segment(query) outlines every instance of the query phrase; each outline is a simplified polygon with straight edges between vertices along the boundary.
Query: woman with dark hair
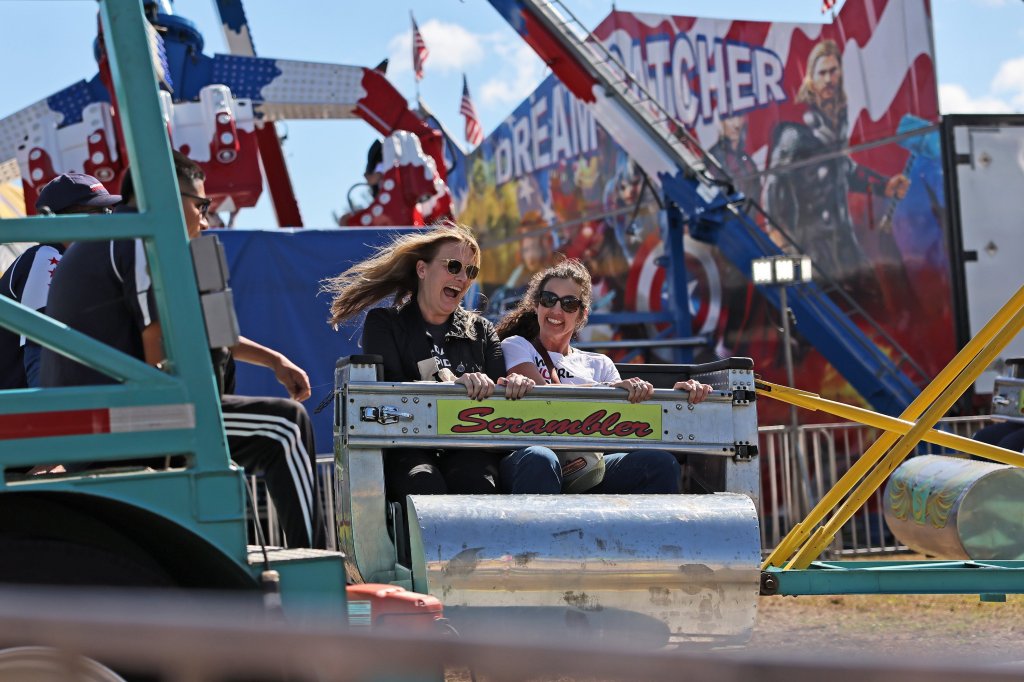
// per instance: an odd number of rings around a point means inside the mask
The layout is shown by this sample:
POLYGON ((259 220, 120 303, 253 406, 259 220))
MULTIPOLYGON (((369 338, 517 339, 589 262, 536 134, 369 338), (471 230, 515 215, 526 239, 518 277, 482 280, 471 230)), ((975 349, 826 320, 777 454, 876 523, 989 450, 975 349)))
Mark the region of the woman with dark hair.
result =
MULTIPOLYGON (((480 401, 492 396, 496 382, 506 386, 505 398, 520 399, 535 383, 517 373, 507 376, 501 346, 491 322, 461 307, 462 300, 479 271, 480 247, 468 228, 448 221, 431 229, 402 235, 370 257, 324 283, 324 290, 333 294, 330 322, 335 327, 390 297, 393 305, 369 309, 364 324, 361 345, 365 351, 383 356, 384 381, 408 381, 425 380, 450 381, 465 386, 469 398, 480 401)), ((389 498, 403 502, 411 494, 496 493, 499 453, 450 450, 442 453, 420 449, 398 449, 385 452, 385 475, 389 498)))
MULTIPOLYGON (((613 361, 605 355, 573 348, 569 343, 586 324, 592 296, 591 275, 578 260, 567 260, 534 275, 519 305, 500 322, 497 328, 508 372, 531 378, 537 384, 565 384, 622 388, 627 391, 627 398, 632 404, 649 399, 653 394, 653 385, 638 378, 622 379, 613 361)), ((501 461, 502 488, 513 493, 589 492, 596 493, 676 493, 680 491, 680 469, 675 457, 667 451, 652 450, 607 454, 602 459, 590 453, 564 453, 563 461, 548 447, 532 446, 516 451, 501 461)), ((688 390, 690 403, 703 401, 712 387, 692 380, 675 383, 674 390, 688 390)))

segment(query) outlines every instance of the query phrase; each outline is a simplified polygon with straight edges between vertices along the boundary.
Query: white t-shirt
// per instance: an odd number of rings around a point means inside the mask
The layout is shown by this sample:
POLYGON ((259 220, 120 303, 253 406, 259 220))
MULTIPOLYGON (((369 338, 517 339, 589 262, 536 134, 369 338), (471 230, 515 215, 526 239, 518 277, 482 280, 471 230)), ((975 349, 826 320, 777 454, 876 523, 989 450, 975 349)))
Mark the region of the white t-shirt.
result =
MULTIPOLYGON (((560 382, 566 384, 585 384, 620 381, 620 375, 612 360, 603 354, 573 349, 571 353, 565 355, 555 352, 549 352, 550 357, 558 372, 560 382)), ((534 364, 542 376, 550 383, 549 371, 544 360, 530 341, 520 336, 511 336, 501 342, 507 370, 526 362, 534 364)))

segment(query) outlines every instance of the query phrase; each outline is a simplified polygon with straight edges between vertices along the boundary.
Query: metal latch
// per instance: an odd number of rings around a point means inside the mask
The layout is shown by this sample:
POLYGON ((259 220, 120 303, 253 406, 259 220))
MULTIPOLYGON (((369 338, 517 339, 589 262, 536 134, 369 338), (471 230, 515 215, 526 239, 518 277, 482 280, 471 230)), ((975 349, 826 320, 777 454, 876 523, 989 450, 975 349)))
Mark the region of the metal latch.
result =
POLYGON ((757 445, 746 443, 737 443, 735 446, 735 454, 734 456, 736 460, 745 461, 749 461, 758 455, 758 449, 757 445))
POLYGON ((368 422, 376 422, 382 425, 385 425, 397 423, 401 420, 412 421, 414 416, 410 413, 402 412, 396 406, 382 406, 378 407, 361 407, 360 414, 361 421, 368 422))
POLYGON ((748 404, 756 401, 756 390, 741 389, 733 389, 732 400, 733 404, 740 405, 748 404))

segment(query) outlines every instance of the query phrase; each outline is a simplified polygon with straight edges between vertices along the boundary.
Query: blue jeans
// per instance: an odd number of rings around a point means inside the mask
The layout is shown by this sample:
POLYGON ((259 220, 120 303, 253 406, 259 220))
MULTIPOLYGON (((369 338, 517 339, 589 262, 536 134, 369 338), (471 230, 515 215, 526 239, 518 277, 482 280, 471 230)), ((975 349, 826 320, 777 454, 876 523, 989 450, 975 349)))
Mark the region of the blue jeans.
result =
MULTIPOLYGON (((623 494, 633 493, 644 494, 672 494, 680 492, 681 480, 680 466, 672 454, 663 450, 640 450, 628 452, 605 454, 605 474, 601 483, 586 493, 623 494)), ((545 446, 531 446, 515 451, 501 460, 500 467, 500 485, 503 492, 517 494, 556 494, 562 491, 561 465, 555 452, 545 446)))

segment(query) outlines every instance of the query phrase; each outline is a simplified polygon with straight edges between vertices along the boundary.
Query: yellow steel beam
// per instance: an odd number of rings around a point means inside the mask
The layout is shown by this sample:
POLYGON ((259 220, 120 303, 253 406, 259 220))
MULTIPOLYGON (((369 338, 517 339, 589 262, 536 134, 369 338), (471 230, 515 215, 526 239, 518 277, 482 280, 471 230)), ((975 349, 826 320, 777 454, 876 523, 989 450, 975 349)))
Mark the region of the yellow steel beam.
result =
MULTIPOLYGON (((817 394, 811 393, 758 379, 756 383, 758 394, 813 411, 821 411, 865 425, 893 432, 899 435, 906 435, 915 423, 823 398, 817 394)), ((1005 464, 1024 468, 1024 454, 957 435, 932 429, 925 433, 922 439, 934 444, 1005 464)))
MULTIPOLYGON (((851 467, 840 479, 828 494, 819 501, 804 520, 793 528, 765 560, 762 568, 782 566, 813 531, 820 538, 822 529, 817 526, 829 511, 862 479, 900 437, 896 432, 886 431, 879 438, 851 467)), ((1024 307, 1024 287, 1021 287, 1011 298, 902 413, 899 419, 911 422, 916 421, 937 396, 941 394, 976 356, 989 344, 1012 317, 1024 307)))
POLYGON ((962 394, 981 374, 1024 326, 1024 307, 1022 307, 1001 327, 992 340, 968 364, 925 411, 905 436, 897 436, 898 440, 879 463, 850 494, 810 542, 804 544, 785 568, 805 568, 825 549, 841 528, 882 484, 888 476, 906 457, 922 438, 942 417, 962 394))

